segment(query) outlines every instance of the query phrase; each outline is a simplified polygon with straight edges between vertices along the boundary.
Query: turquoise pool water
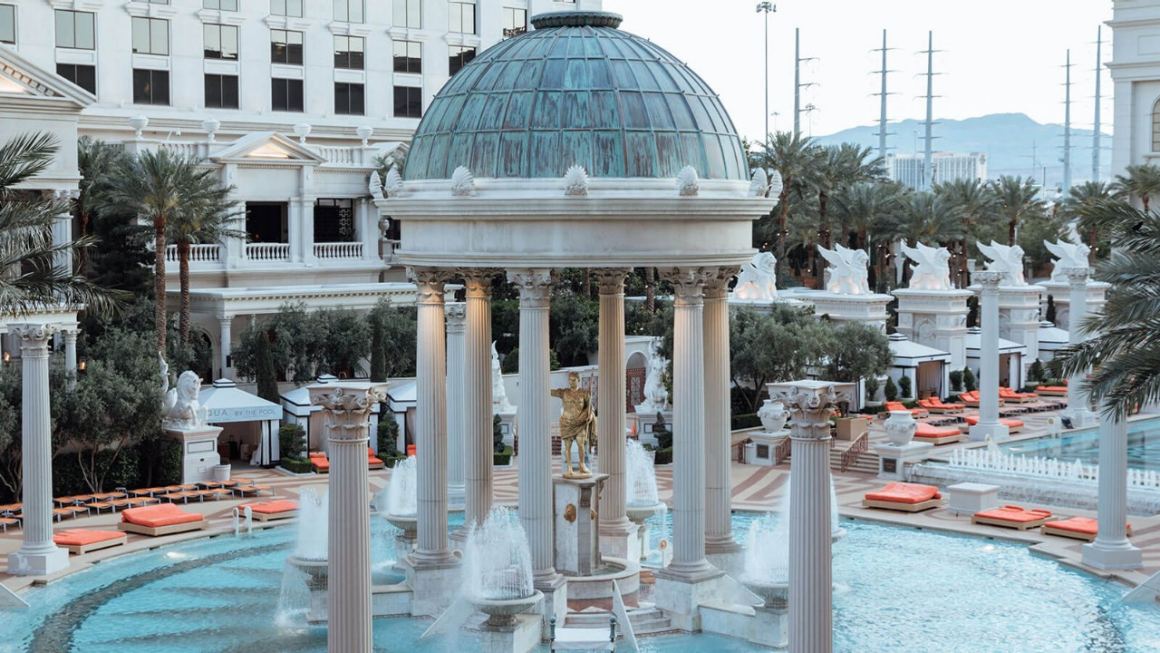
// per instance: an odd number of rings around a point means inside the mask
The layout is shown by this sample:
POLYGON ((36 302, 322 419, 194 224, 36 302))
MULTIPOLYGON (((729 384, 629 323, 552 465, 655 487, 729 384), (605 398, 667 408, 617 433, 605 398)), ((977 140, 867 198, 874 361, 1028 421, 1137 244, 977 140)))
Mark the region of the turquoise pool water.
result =
MULTIPOLYGON (((1124 588, 1066 568, 1031 553, 1022 545, 858 522, 846 522, 848 536, 835 547, 835 651, 907 651, 1131 652, 1160 650, 1160 610, 1119 605, 1124 588)), ((105 562, 25 595, 33 607, 25 613, 0 612, 0 653, 48 653, 312 653, 326 651, 325 630, 307 627, 280 627, 274 619, 284 560, 293 538, 293 528, 276 528, 241 539, 226 536, 176 545, 105 562)), ((470 650, 471 641, 460 636, 418 642, 429 621, 395 618, 375 620, 375 646, 378 651, 443 652, 470 650)), ((643 637, 642 651, 741 653, 766 650, 738 640, 712 635, 643 637)), ((754 517, 740 514, 733 518, 739 538, 754 517)), ((376 546, 385 547, 386 527, 375 527, 376 546)), ((656 529, 661 534, 670 527, 667 517, 656 529)))
MULTIPOLYGON (((999 445, 1003 450, 1013 454, 1054 458, 1070 462, 1078 459, 1087 464, 1098 464, 1098 427, 1076 431, 1059 436, 1046 436, 1030 440, 1008 443, 999 445)), ((1129 422, 1128 430, 1128 464, 1130 468, 1160 470, 1160 418, 1149 418, 1129 422)))

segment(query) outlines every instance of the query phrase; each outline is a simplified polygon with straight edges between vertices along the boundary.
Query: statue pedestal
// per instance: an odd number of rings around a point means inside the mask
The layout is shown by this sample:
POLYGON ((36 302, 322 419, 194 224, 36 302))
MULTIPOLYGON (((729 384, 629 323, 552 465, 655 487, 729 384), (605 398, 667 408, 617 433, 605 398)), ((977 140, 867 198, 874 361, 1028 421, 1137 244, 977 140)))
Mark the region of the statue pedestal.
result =
POLYGON ((879 472, 877 478, 885 480, 906 481, 905 469, 907 465, 911 465, 923 461, 930 452, 934 445, 930 443, 913 441, 904 445, 898 445, 887 443, 876 444, 872 446, 873 450, 879 457, 879 472))
POLYGON ((599 550, 599 516, 597 510, 601 490, 608 474, 594 474, 587 478, 570 479, 559 476, 553 477, 554 491, 554 521, 556 570, 567 576, 587 576, 600 567, 601 562, 599 550))
POLYGON ((887 306, 894 298, 890 295, 872 293, 860 295, 850 295, 833 293, 826 291, 801 292, 798 297, 813 304, 816 316, 829 315, 830 319, 836 322, 859 322, 885 333, 885 326, 888 319, 887 306))
POLYGON ((510 446, 514 447, 514 437, 517 431, 517 412, 513 410, 509 412, 498 412, 493 414, 500 416, 500 429, 503 436, 503 442, 505 446, 510 446))
POLYGON ((182 444, 182 473, 181 484, 189 484, 212 480, 212 468, 220 464, 220 457, 218 453, 218 437, 222 431, 221 427, 204 425, 185 429, 165 428, 166 435, 182 444))
POLYGON ((744 446, 745 464, 770 466, 775 465, 775 452, 777 448, 789 435, 788 428, 774 433, 763 431, 749 434, 750 442, 744 446))

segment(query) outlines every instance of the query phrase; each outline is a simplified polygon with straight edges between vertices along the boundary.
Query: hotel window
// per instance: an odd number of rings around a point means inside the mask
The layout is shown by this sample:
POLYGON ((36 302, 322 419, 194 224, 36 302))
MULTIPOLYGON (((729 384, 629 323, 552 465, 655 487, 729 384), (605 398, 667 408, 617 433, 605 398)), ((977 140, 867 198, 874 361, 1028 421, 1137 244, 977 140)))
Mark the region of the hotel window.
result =
POLYGON ((238 30, 237 26, 214 24, 203 24, 204 59, 238 60, 238 30))
POLYGON ((283 79, 273 78, 272 83, 272 110, 277 111, 300 112, 304 111, 303 92, 303 81, 298 79, 283 79))
POLYGON ((168 20, 134 16, 132 20, 132 52, 138 54, 169 55, 168 40, 168 20))
POLYGON ((393 0, 393 26, 419 29, 421 26, 421 8, 422 0, 393 0))
POLYGON ((133 82, 134 104, 169 105, 169 72, 164 70, 133 69, 133 82))
POLYGON ((334 39, 334 48, 335 52, 334 67, 338 69, 345 69, 364 70, 365 38, 336 35, 334 39))
POLYGON ((55 17, 56 47, 93 50, 95 47, 95 14, 87 12, 81 12, 62 10, 56 10, 55 17))
POLYGON ((213 9, 227 11, 238 11, 238 0, 203 0, 203 8, 208 9, 213 9))
POLYGON ((364 21, 364 11, 363 0, 334 0, 334 20, 353 23, 360 23, 364 21))
POLYGON ((316 202, 313 212, 314 234, 314 240, 321 243, 338 242, 354 242, 357 237, 354 216, 354 202, 350 199, 341 199, 319 198, 316 202))
POLYGON ((16 40, 15 17, 15 7, 12 5, 0 4, 0 43, 6 43, 15 44, 16 40))
POLYGON ((422 118, 422 89, 418 87, 400 86, 394 86, 394 117, 422 118))
POLYGON ((206 74, 204 82, 205 90, 205 107, 210 108, 235 109, 239 108, 238 81, 238 76, 226 75, 206 74))
POLYGON ((455 33, 476 34, 475 15, 475 6, 474 2, 469 2, 451 1, 449 4, 449 31, 455 33))
POLYGON ((271 62, 276 63, 302 65, 303 61, 303 32, 280 30, 271 30, 271 62))
POLYGON ((64 64, 58 63, 56 69, 58 75, 89 92, 95 95, 96 91, 95 66, 89 65, 84 65, 64 64))
POLYGON ((504 21, 503 38, 510 38, 527 32, 527 10, 521 8, 503 7, 504 21))
POLYGON ((476 52, 475 48, 462 46, 451 46, 449 49, 449 75, 454 75, 468 63, 475 58, 476 52))
POLYGON ((336 82, 334 92, 335 113, 339 115, 365 115, 365 97, 363 84, 336 82))
POLYGON ((299 17, 303 16, 303 0, 270 0, 271 14, 273 15, 299 17))
POLYGON ((422 72, 421 49, 421 43, 412 41, 395 41, 393 45, 394 51, 394 72, 409 73, 415 73, 417 74, 422 72))

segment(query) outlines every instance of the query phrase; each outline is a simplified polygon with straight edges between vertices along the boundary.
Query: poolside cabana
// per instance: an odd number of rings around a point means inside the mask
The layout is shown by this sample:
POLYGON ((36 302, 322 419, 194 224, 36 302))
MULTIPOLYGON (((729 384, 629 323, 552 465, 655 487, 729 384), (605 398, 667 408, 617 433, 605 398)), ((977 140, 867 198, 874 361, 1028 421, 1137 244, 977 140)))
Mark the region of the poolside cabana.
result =
MULTIPOLYGON (((1028 348, 1022 344, 1000 337, 998 341, 1000 385, 1012 388, 1021 388, 1024 384, 1023 367, 1023 360, 1028 348)), ((978 379, 980 372, 980 360, 981 334, 978 327, 970 328, 965 338, 965 344, 967 365, 978 379)))
POLYGON ((283 414, 281 406, 238 388, 233 380, 223 378, 217 380, 209 387, 202 390, 200 396, 201 405, 206 411, 206 422, 223 428, 218 443, 237 442, 240 458, 256 465, 271 466, 280 459, 278 431, 283 414))
POLYGON ((889 347, 893 358, 893 362, 888 375, 898 384, 903 377, 909 378, 914 396, 909 398, 924 398, 930 396, 944 397, 947 392, 951 354, 947 352, 912 341, 902 334, 896 333, 889 336, 889 347))
POLYGON ((1057 327, 1051 322, 1044 321, 1040 323, 1039 336, 1039 359, 1043 364, 1052 361, 1055 357, 1058 351, 1068 346, 1069 342, 1069 335, 1068 331, 1057 327))
MULTIPOLYGON (((298 424, 304 428, 308 451, 321 450, 329 453, 324 420, 321 406, 311 404, 308 386, 301 386, 281 394, 281 408, 284 412, 284 418, 288 424, 298 424)), ((369 446, 377 452, 377 430, 380 408, 380 404, 374 404, 370 418, 369 446)), ((373 384, 369 381, 342 381, 342 387, 350 389, 366 389, 382 384, 373 384)), ((313 385, 339 382, 336 376, 329 375, 321 375, 313 385)))

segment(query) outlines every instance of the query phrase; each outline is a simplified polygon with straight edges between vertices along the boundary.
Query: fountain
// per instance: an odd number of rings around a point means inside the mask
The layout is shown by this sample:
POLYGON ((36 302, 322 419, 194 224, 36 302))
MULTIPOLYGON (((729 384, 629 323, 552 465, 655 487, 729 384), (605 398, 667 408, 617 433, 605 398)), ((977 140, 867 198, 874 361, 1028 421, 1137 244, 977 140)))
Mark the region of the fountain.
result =
POLYGON ((493 508, 481 526, 471 528, 467 536, 463 561, 463 584, 464 598, 477 610, 487 615, 486 621, 475 626, 485 633, 483 650, 502 650, 524 653, 539 644, 542 618, 539 614, 524 614, 536 607, 543 600, 543 593, 533 587, 531 556, 525 532, 515 512, 503 506, 493 508))
POLYGON ((666 505, 659 500, 654 463, 642 445, 637 440, 629 439, 626 443, 626 515, 638 528, 637 536, 640 543, 639 552, 639 560, 646 560, 651 554, 648 547, 649 537, 649 527, 646 520, 655 515, 662 514, 667 510, 666 505))
POLYGON ((411 456, 396 464, 393 470, 386 490, 385 502, 376 496, 376 506, 387 521, 403 532, 397 539, 402 546, 401 551, 408 551, 412 548, 417 536, 417 487, 416 458, 411 456))
POLYGON ((286 562, 278 610, 279 623, 293 623, 303 619, 311 625, 327 621, 327 599, 328 529, 328 503, 326 490, 307 487, 300 490, 299 501, 296 545, 286 562))

